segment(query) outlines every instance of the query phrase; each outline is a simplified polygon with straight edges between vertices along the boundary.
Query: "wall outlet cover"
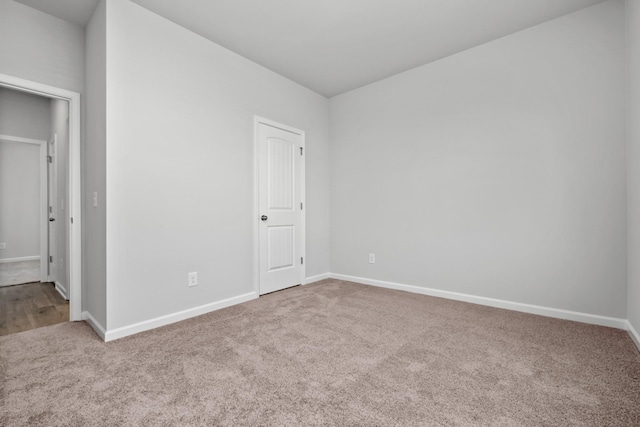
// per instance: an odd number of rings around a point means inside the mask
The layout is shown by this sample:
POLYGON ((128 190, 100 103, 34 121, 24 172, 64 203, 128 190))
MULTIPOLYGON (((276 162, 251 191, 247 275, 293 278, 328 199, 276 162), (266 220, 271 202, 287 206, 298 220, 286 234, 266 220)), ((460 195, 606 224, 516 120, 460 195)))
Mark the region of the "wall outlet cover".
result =
POLYGON ((198 283, 197 272, 192 272, 188 274, 188 287, 197 286, 198 283))

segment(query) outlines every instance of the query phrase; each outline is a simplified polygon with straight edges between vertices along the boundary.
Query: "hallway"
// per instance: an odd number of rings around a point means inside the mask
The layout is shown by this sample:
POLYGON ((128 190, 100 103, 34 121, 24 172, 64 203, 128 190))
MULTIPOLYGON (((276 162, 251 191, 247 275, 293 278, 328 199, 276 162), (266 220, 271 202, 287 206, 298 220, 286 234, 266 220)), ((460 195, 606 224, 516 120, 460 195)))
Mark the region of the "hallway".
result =
POLYGON ((0 287, 0 336, 33 329, 41 327, 69 321, 69 305, 56 290, 53 283, 43 283, 38 282, 20 285, 0 287))

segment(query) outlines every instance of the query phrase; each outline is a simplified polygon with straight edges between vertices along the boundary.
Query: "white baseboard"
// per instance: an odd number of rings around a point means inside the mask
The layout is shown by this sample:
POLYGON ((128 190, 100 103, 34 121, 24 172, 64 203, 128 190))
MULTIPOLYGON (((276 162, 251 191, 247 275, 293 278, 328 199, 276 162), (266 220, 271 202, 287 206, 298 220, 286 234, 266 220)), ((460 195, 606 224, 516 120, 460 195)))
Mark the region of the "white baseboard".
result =
POLYGON ((254 292, 244 294, 216 302, 203 305, 152 319, 126 326, 106 331, 103 340, 107 342, 156 328, 174 323, 214 311, 234 305, 249 301, 258 298, 258 294, 254 292))
POLYGON ((330 273, 324 273, 319 275, 311 276, 306 278, 304 284, 309 284, 330 278, 330 273))
POLYGON ((105 329, 89 312, 85 311, 83 312, 82 313, 82 320, 86 321, 99 336, 104 342, 106 335, 105 329))
POLYGON ((640 335, 635 329, 631 323, 627 320, 627 331, 634 342, 639 351, 640 351, 640 335))
POLYGON ((0 263, 7 263, 16 262, 31 261, 40 260, 40 256, 28 256, 26 257, 6 258, 0 259, 0 263))
POLYGON ((58 292, 64 299, 68 301, 69 300, 68 293, 67 289, 59 282, 57 281, 55 281, 55 288, 58 292))
POLYGON ((434 289, 364 278, 357 277, 339 274, 330 273, 331 278, 391 289, 461 301, 482 305, 511 310, 555 318, 568 320, 626 330, 629 330, 630 325, 626 319, 616 318, 571 311, 534 305, 489 298, 454 292, 434 289))

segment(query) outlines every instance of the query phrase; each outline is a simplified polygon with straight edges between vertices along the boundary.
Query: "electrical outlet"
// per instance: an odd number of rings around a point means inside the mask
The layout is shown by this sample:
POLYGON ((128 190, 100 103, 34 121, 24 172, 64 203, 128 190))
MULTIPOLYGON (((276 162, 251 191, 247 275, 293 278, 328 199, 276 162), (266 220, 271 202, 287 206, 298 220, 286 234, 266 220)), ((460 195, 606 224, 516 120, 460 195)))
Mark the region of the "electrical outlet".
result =
POLYGON ((0 244, 0 250, 2 250, 6 249, 6 244, 7 243, 3 242, 1 243, 0 244))
POLYGON ((191 287, 196 286, 198 283, 197 272, 192 272, 188 274, 188 286, 191 287))
POLYGON ((369 263, 371 264, 375 264, 376 260, 375 262, 375 254, 371 253, 369 255, 369 263))

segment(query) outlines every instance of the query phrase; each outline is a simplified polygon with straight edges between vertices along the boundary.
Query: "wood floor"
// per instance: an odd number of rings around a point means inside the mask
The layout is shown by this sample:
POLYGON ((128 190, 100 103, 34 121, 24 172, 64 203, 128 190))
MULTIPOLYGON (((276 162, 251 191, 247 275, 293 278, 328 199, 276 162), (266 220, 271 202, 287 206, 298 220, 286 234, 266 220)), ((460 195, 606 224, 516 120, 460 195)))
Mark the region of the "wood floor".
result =
POLYGON ((53 283, 31 283, 20 285, 0 287, 0 336, 69 321, 69 305, 56 290, 53 283))

